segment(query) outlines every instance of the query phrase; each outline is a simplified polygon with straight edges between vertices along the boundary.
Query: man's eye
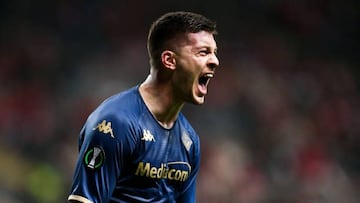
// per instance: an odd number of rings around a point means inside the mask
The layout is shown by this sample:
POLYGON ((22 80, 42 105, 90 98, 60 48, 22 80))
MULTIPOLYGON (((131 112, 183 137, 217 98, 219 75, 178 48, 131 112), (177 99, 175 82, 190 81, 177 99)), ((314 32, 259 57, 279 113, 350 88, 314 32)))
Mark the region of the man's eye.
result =
POLYGON ((207 52, 209 51, 203 50, 199 52, 199 55, 204 56, 205 56, 209 53, 207 52))

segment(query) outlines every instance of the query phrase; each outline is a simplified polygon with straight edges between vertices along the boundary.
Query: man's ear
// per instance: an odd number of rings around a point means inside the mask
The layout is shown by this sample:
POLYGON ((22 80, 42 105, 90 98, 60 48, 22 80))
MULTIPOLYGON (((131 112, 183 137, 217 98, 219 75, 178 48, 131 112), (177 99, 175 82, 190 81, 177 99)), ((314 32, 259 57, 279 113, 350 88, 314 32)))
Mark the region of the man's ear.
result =
POLYGON ((176 66, 176 64, 175 53, 169 50, 164 50, 166 51, 163 51, 161 55, 161 59, 162 63, 164 66, 165 67, 172 70, 175 70, 176 66))

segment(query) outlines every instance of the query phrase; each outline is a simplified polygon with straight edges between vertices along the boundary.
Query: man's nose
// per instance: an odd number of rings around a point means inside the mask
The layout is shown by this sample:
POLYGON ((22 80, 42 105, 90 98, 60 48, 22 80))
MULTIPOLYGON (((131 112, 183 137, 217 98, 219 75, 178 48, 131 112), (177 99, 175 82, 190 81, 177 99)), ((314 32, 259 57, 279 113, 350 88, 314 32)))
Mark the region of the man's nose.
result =
POLYGON ((218 57, 214 54, 211 54, 213 55, 209 58, 208 65, 209 67, 213 69, 217 68, 219 65, 219 61, 218 57))

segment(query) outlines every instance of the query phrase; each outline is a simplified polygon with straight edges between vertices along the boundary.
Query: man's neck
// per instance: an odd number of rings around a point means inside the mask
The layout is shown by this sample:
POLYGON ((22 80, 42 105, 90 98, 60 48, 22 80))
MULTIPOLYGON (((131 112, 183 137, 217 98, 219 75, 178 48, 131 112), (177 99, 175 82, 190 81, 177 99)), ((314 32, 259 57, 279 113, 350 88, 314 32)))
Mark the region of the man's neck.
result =
POLYGON ((176 120, 178 115, 182 108, 185 102, 176 102, 170 85, 166 83, 160 83, 155 80, 150 74, 147 79, 140 85, 139 90, 140 94, 142 97, 147 107, 159 123, 161 125, 165 128, 170 129, 174 124, 176 120))

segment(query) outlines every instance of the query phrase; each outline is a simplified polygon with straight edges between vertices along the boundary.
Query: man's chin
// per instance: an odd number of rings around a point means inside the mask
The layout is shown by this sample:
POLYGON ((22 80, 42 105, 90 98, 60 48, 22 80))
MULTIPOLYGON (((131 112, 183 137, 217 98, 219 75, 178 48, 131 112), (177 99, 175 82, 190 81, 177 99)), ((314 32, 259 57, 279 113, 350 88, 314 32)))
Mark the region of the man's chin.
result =
POLYGON ((194 96, 191 102, 189 102, 196 105, 200 105, 204 104, 205 100, 205 96, 200 96, 202 97, 198 96, 194 96))

